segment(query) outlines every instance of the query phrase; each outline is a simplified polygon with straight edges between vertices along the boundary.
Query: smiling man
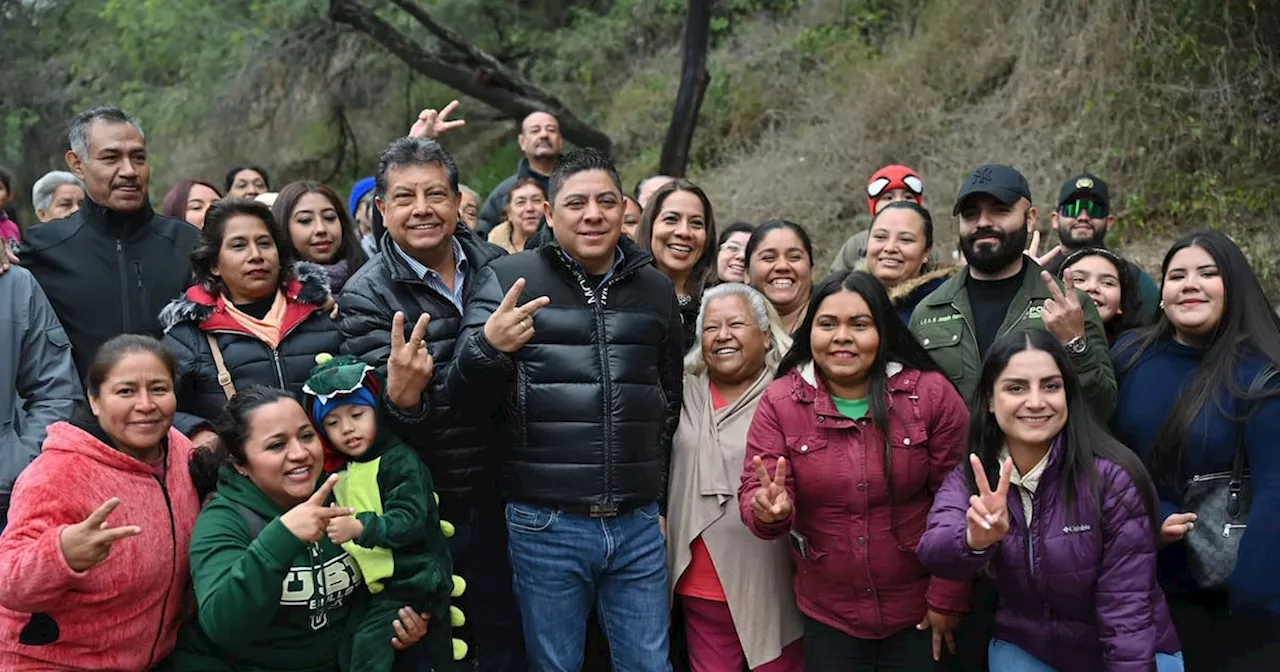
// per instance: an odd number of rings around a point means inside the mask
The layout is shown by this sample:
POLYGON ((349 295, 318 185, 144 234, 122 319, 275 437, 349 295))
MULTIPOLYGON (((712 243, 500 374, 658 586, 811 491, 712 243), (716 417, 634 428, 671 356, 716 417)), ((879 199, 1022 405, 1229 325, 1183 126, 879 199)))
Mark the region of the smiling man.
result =
POLYGON ((911 317, 911 331, 967 399, 977 384, 983 356, 996 337, 1016 328, 1044 328, 1056 335, 1068 350, 1079 374, 1086 394, 1103 421, 1113 412, 1117 385, 1108 353, 1106 336, 1094 302, 1081 292, 1064 293, 1058 281, 1053 279, 1024 252, 1036 218, 1027 181, 1017 169, 1001 165, 983 165, 970 174, 961 187, 952 213, 958 217, 960 246, 968 267, 922 300, 911 317))
POLYGON ((581 149, 564 156, 552 174, 545 213, 553 231, 537 249, 499 259, 480 274, 477 300, 468 307, 456 361, 448 372, 447 390, 458 405, 495 410, 505 420, 498 450, 515 582, 531 670, 582 670, 589 612, 598 611, 616 669, 668 671, 668 585, 664 536, 660 528, 672 438, 679 416, 682 391, 683 335, 673 283, 652 265, 652 256, 621 235, 624 203, 616 168, 599 150, 581 149))
POLYGON ((159 338, 164 334, 157 318, 161 308, 187 288, 191 277, 190 255, 200 232, 184 222, 154 213, 148 200, 150 170, 144 134, 138 122, 116 107, 97 107, 81 113, 71 121, 66 162, 72 173, 84 183, 86 199, 75 214, 30 229, 19 255, 22 263, 36 277, 65 329, 81 380, 99 345, 123 332, 147 334, 159 338))
POLYGON ((547 191, 549 177, 562 153, 563 143, 558 120, 551 114, 544 112, 532 112, 522 122, 518 142, 524 156, 519 162, 516 173, 502 182, 491 191, 479 213, 476 231, 485 239, 492 229, 504 219, 509 193, 516 183, 523 179, 534 179, 547 191))
POLYGON ((468 616, 470 633, 462 638, 474 644, 472 657, 481 672, 513 672, 525 670, 519 618, 512 592, 501 503, 495 491, 492 445, 496 437, 491 415, 456 403, 443 392, 444 374, 452 358, 466 305, 472 301, 478 288, 477 274, 504 253, 459 224, 461 196, 457 167, 450 155, 433 139, 407 137, 396 140, 382 152, 375 177, 374 200, 386 230, 375 255, 348 280, 339 299, 343 353, 354 355, 385 372, 391 352, 390 330, 397 312, 405 313, 405 337, 423 315, 429 318, 424 342, 434 360, 434 373, 422 388, 401 390, 386 388, 391 424, 430 468, 440 499, 440 515, 458 528, 450 543, 456 571, 470 586, 459 605, 468 616), (418 419, 396 427, 406 417, 418 419))

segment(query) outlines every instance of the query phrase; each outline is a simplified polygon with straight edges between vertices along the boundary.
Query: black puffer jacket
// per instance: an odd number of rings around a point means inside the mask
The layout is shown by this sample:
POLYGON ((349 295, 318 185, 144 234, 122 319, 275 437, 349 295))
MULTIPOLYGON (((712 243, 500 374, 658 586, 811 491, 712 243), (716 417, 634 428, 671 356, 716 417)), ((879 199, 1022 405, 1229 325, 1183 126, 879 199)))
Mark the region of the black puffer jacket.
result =
POLYGON ((310 263, 297 264, 298 278, 291 283, 286 295, 289 301, 282 327, 283 338, 275 350, 244 329, 223 310, 223 298, 214 296, 201 286, 193 286, 181 297, 172 301, 159 315, 165 330, 164 341, 179 362, 176 387, 179 415, 174 425, 186 434, 217 418, 225 406, 227 398, 217 379, 218 375, 206 334, 214 334, 235 388, 240 391, 253 385, 264 385, 288 390, 298 397, 318 354, 324 352, 337 354, 342 339, 336 323, 321 307, 331 298, 324 269, 310 263))
MULTIPOLYGON (((424 312, 431 316, 426 340, 434 361, 434 374, 424 402, 430 407, 426 427, 398 432, 420 455, 431 471, 446 515, 478 503, 481 496, 493 501, 494 463, 489 447, 494 439, 494 424, 490 413, 474 413, 469 409, 455 406, 443 392, 444 373, 452 360, 462 316, 453 303, 415 274, 393 246, 389 236, 383 236, 378 253, 348 280, 339 301, 344 354, 355 355, 384 373, 390 350, 390 328, 395 311, 405 312, 407 332, 424 312)), ((459 225, 454 235, 467 257, 467 275, 463 286, 464 306, 475 294, 481 269, 505 253, 459 225)))
POLYGON ((679 416, 683 381, 681 366, 684 349, 681 320, 672 282, 651 264, 652 257, 624 237, 621 243, 624 255, 611 276, 593 292, 581 268, 551 239, 538 249, 495 261, 481 277, 477 297, 468 305, 463 339, 446 385, 458 404, 500 406, 505 430, 501 490, 512 501, 590 511, 626 510, 657 501, 664 506, 671 441, 679 416), (533 317, 536 333, 526 346, 511 356, 498 352, 483 336, 483 325, 515 281, 522 276, 528 282, 518 304, 546 295, 552 300, 533 317))
POLYGON ((140 333, 160 338, 163 332, 156 318, 161 308, 191 284, 190 254, 199 237, 199 231, 185 222, 156 214, 147 203, 135 212, 120 212, 107 209, 86 198, 81 209, 69 217, 29 228, 20 255, 22 263, 35 276, 67 333, 80 380, 84 379, 96 350, 109 339, 124 333, 140 333))

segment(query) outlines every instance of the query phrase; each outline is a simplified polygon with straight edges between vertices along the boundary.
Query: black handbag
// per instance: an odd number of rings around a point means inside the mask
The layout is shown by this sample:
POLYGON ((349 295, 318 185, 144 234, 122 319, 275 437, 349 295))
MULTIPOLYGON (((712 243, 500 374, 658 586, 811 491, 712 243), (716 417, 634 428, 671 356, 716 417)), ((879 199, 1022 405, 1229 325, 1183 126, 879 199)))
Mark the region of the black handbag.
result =
MULTIPOLYGON (((1231 471, 1194 476, 1187 483, 1184 490, 1184 510, 1195 513, 1197 517, 1193 527, 1184 537, 1190 573, 1199 587, 1211 590, 1226 590, 1228 581, 1236 565, 1239 545, 1246 531, 1252 496, 1251 477, 1246 465, 1246 449, 1244 444, 1245 424, 1252 409, 1247 406, 1244 418, 1239 424, 1233 463, 1231 471)), ((1250 395, 1264 387, 1277 373, 1276 368, 1268 366, 1259 374, 1249 388, 1250 395)))

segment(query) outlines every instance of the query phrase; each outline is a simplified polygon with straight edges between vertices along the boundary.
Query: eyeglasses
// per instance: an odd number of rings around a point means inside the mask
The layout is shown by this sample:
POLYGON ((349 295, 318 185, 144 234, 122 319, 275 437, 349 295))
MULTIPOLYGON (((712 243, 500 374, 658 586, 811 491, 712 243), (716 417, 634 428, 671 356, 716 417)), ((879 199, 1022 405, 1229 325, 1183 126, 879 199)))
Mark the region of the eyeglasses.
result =
POLYGON ((726 242, 719 247, 719 251, 728 251, 736 254, 744 251, 745 248, 740 244, 736 242, 726 242))
POLYGON ((1100 219, 1107 216, 1107 206, 1089 199, 1077 199, 1077 200, 1065 203, 1059 206, 1059 213, 1063 216, 1070 218, 1076 218, 1083 212, 1087 212, 1090 219, 1100 219))
MULTIPOLYGON (((881 177, 868 184, 867 189, 867 193, 870 198, 876 198, 880 196, 893 181, 887 177, 881 177)), ((923 184, 921 179, 914 175, 908 175, 903 178, 902 182, 906 185, 907 189, 916 195, 923 195, 923 184)))

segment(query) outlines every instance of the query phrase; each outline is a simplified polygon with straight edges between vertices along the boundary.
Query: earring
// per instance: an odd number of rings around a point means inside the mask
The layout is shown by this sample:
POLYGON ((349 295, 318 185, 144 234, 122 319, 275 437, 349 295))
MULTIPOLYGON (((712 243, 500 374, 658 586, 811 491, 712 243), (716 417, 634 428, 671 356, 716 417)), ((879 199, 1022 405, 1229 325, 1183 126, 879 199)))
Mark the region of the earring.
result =
POLYGON ((1160 310, 1164 310, 1165 306, 1165 301, 1161 300, 1158 305, 1160 310))

